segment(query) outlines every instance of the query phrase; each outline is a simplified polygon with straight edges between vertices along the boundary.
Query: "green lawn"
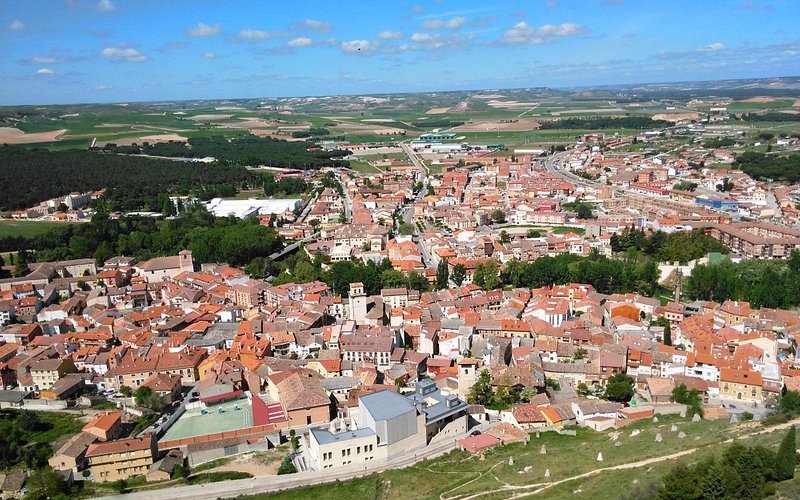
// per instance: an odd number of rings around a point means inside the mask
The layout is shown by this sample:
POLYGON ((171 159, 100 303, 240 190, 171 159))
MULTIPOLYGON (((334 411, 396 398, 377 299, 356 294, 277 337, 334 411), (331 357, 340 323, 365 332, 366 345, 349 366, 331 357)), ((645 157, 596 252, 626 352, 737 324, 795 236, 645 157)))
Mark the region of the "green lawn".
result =
POLYGON ((27 238, 31 238, 48 232, 54 228, 59 227, 63 227, 70 223, 54 222, 22 221, 9 220, 2 220, 0 223, 0 238, 11 236, 19 236, 27 238))

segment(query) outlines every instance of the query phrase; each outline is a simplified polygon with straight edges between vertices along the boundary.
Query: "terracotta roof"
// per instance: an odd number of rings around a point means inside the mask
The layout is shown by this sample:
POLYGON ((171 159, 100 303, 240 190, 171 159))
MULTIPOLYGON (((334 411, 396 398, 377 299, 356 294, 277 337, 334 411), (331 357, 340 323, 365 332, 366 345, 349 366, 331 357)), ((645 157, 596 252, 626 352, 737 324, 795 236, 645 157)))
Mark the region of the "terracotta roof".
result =
POLYGON ((151 449, 153 442, 153 435, 149 435, 141 438, 129 438, 99 443, 91 444, 88 449, 86 455, 88 457, 100 456, 125 452, 136 451, 151 449))

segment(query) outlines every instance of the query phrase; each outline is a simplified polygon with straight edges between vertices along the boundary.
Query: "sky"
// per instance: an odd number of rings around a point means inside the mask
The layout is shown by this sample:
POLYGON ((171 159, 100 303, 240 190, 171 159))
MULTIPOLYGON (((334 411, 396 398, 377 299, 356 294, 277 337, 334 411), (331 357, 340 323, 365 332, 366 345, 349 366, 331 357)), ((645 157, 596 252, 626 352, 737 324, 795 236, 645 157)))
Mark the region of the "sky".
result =
POLYGON ((597 85, 747 78, 800 75, 800 0, 410 0, 243 1, 239 0, 0 0, 0 105, 275 97, 533 87, 570 88, 597 85))

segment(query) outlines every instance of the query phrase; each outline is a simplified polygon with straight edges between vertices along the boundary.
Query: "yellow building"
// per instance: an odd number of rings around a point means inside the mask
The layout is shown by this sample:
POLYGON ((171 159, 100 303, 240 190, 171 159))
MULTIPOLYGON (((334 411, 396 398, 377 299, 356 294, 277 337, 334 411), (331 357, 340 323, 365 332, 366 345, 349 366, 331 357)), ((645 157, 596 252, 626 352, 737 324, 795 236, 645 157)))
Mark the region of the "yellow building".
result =
POLYGON ((33 382, 39 391, 50 389, 58 380, 68 373, 74 373, 78 371, 71 359, 52 358, 39 361, 32 365, 30 372, 33 382))
POLYGON ((722 368, 720 374, 720 398, 725 399, 740 400, 760 402, 762 399, 762 378, 760 373, 752 371, 727 368, 722 368))
POLYGON ((146 474, 153 463, 157 453, 156 443, 153 434, 140 438, 129 438, 101 443, 91 444, 86 453, 86 457, 95 482, 110 482, 146 474))

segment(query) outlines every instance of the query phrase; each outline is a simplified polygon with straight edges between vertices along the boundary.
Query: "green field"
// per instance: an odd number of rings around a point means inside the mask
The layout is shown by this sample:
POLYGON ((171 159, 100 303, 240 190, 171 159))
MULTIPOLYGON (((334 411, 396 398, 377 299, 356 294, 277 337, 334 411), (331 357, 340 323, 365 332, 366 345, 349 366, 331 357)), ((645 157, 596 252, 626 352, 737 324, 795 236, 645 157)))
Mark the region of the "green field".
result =
POLYGON ((48 232, 54 228, 61 227, 71 223, 56 222, 22 221, 12 220, 0 220, 0 238, 11 236, 19 236, 27 238, 31 238, 48 232))
POLYGON ((390 470, 364 478, 332 484, 276 493, 255 498, 288 499, 314 498, 319 500, 343 498, 419 498, 449 500, 472 498, 502 499, 523 496, 533 496, 541 489, 540 495, 544 498, 616 499, 639 483, 656 482, 676 461, 662 458, 678 452, 694 450, 678 458, 688 463, 722 451, 720 444, 727 439, 739 437, 747 444, 761 444, 775 449, 786 431, 754 436, 748 434, 765 430, 758 424, 743 424, 732 426, 725 421, 711 421, 691 422, 687 419, 660 416, 657 424, 648 420, 621 428, 617 447, 610 431, 599 433, 579 428, 577 437, 543 433, 539 439, 532 435, 529 445, 517 444, 493 448, 485 453, 485 461, 465 452, 452 452, 440 458, 419 463, 407 468, 390 470), (596 470, 638 462, 654 458, 654 463, 607 472, 591 473, 596 470), (681 440, 669 429, 673 423, 688 436, 681 440), (656 433, 662 434, 663 443, 655 443, 656 433), (637 437, 629 436, 634 428, 642 431, 637 437), (603 454, 603 462, 595 461, 599 451, 603 454), (546 445, 547 454, 540 454, 541 445, 546 445), (545 479, 544 472, 549 469, 550 477, 545 479), (509 457, 513 457, 513 465, 509 465, 509 457), (553 487, 547 484, 561 482, 553 487))

